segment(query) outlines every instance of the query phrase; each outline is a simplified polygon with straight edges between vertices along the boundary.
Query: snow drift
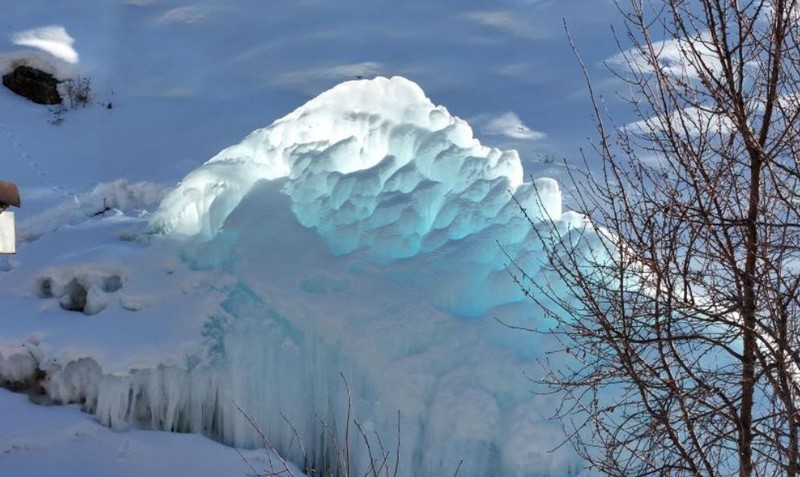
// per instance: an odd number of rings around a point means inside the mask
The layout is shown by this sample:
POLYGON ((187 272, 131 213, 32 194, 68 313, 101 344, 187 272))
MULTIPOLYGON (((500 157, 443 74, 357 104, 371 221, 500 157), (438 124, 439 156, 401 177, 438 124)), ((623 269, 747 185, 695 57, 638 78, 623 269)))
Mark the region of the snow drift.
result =
MULTIPOLYGON (((163 201, 148 223, 152 232, 187 238, 182 257, 188 267, 227 277, 218 287, 225 299, 209 312, 203 333, 204 351, 182 365, 138 370, 127 375, 97 377, 79 399, 103 422, 118 428, 133 424, 169 430, 205 432, 234 445, 257 445, 257 436, 236 407, 240 406, 261 423, 272 445, 297 463, 304 460, 288 421, 295 427, 317 471, 333 462, 332 436, 342 443, 348 406, 340 375, 346 376, 353 393, 353 414, 367 431, 381 436, 387 449, 395 449, 398 411, 401 417, 401 475, 448 475, 460 467, 460 476, 574 475, 580 463, 566 451, 548 453, 563 440, 560 429, 545 419, 557 404, 548 397, 531 397, 530 384, 523 375, 539 345, 538 338, 500 326, 494 318, 518 325, 536 326, 543 319, 506 275, 502 248, 537 279, 554 281, 541 269, 541 248, 511 193, 534 219, 554 219, 564 231, 584 222, 578 215, 562 212, 559 186, 551 178, 525 182, 518 153, 482 146, 467 124, 431 102, 416 83, 397 77, 343 83, 223 151, 187 176, 163 201)), ((63 389, 97 374, 94 365, 66 367, 51 378, 63 389)), ((355 474, 366 472, 364 449, 354 450, 355 474)))

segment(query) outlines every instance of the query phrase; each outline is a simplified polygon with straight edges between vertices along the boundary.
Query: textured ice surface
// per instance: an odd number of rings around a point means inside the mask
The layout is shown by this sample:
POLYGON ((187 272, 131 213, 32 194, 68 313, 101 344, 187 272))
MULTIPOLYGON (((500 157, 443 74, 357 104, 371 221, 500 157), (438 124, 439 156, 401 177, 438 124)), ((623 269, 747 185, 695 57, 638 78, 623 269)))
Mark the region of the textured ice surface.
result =
MULTIPOLYGON (((326 92, 266 128, 255 131, 237 145, 227 148, 186 177, 175 191, 168 195, 151 221, 154 227, 164 232, 210 238, 219 230, 228 215, 258 180, 288 178, 284 191, 291 197, 293 210, 303 225, 316 228, 336 253, 347 253, 366 246, 381 258, 409 257, 497 225, 507 224, 519 216, 517 207, 510 199, 510 189, 525 204, 531 204, 535 195, 532 183, 524 184, 522 166, 516 151, 504 151, 480 145, 466 122, 449 114, 443 106, 435 106, 415 83, 400 77, 346 82, 326 92)), ((545 211, 556 218, 561 214, 561 196, 555 182, 542 178, 537 184, 545 211)))
MULTIPOLYGON (((576 460, 567 452, 547 453, 563 440, 559 427, 545 420, 557 403, 545 396, 532 397, 525 375, 540 344, 537 337, 502 327, 494 318, 516 325, 537 326, 543 318, 506 275, 504 251, 538 280, 557 286, 554 278, 541 271, 541 244, 522 215, 512 193, 533 220, 553 219, 563 232, 583 222, 580 216, 562 212, 558 183, 545 178, 525 183, 518 153, 481 146, 466 123, 430 101, 416 84, 400 77, 343 83, 223 151, 187 176, 163 201, 149 223, 152 230, 190 238, 182 259, 193 268, 229 278, 219 292, 227 295, 204 326, 206 353, 183 366, 162 367, 102 378, 90 406, 101 421, 118 428, 133 423, 162 429, 207 432, 231 444, 254 444, 258 440, 235 406, 236 401, 264 426, 273 445, 293 459, 303 461, 284 416, 294 425, 318 467, 332 461, 330 433, 342 443, 346 409, 340 373, 349 379, 356 418, 394 449, 397 411, 402 415, 402 475, 452 475, 462 460, 461 474, 478 476, 567 475, 576 471, 576 460)), ((359 473, 365 472, 363 451, 353 450, 359 473)))

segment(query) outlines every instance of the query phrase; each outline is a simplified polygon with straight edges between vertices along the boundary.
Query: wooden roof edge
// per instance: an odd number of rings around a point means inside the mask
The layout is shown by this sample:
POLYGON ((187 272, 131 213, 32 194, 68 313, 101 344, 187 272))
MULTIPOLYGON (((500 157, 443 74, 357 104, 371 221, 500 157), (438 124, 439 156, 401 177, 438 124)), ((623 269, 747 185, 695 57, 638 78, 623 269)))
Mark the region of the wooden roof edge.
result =
POLYGON ((0 203, 16 207, 18 208, 21 207, 21 200, 19 192, 17 185, 12 182, 8 181, 0 181, 0 203))

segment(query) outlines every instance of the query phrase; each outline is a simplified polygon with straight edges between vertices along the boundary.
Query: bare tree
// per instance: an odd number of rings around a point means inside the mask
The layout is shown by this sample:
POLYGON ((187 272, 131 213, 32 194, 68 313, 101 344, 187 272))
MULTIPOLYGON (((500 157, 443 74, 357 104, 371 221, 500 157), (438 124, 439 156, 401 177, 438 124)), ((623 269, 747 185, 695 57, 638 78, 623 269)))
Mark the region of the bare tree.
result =
POLYGON ((556 219, 534 227, 548 255, 547 267, 561 277, 557 284, 542 283, 512 265, 512 273, 531 298, 542 306, 557 324, 551 331, 558 341, 558 360, 548 358, 544 383, 565 397, 559 413, 575 447, 593 467, 609 475, 796 476, 800 470, 800 327, 800 90, 800 7, 797 0, 628 0, 619 6, 627 28, 618 43, 633 44, 610 64, 630 93, 627 100, 640 121, 620 127, 614 121, 587 75, 599 137, 592 155, 604 159, 600 173, 573 173, 574 208, 588 217, 586 227, 563 234, 564 226, 556 219))

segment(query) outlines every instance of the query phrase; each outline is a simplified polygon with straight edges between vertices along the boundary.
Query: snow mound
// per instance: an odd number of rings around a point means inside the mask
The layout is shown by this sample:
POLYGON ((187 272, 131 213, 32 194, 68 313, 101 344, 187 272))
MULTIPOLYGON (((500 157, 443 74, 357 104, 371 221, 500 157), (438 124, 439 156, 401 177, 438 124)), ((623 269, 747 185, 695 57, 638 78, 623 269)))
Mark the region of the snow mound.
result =
POLYGON ((87 315, 94 315, 105 309, 108 305, 108 295, 117 292, 122 288, 125 278, 124 272, 117 270, 110 270, 103 266, 94 267, 87 265, 83 266, 49 270, 41 275, 37 281, 38 294, 44 298, 56 298, 63 310, 81 312, 87 315))
POLYGON ((0 343, 0 387, 16 390, 27 390, 35 385, 40 367, 40 363, 43 359, 44 353, 39 347, 38 337, 32 336, 22 343, 0 343))
POLYGON ((35 50, 20 50, 0 53, 0 75, 5 75, 11 72, 19 66, 26 66, 40 70, 52 74, 58 81, 65 81, 78 76, 79 72, 78 66, 64 61, 56 57, 45 51, 35 50))
POLYGON ((32 29, 17 33, 12 36, 12 40, 14 44, 22 46, 27 46, 44 51, 63 61, 72 64, 78 63, 79 56, 73 46, 75 41, 67 32, 63 26, 53 25, 32 29))
POLYGON ((46 366, 47 377, 41 385, 47 397, 55 403, 64 404, 78 403, 83 405, 84 409, 92 409, 96 406, 98 391, 98 384, 102 379, 101 368, 94 359, 87 357, 80 357, 72 360, 67 360, 63 363, 55 360, 46 366))
POLYGON ((16 33, 11 36, 12 42, 16 45, 29 48, 0 53, 0 75, 8 74, 20 66, 28 66, 52 74, 58 81, 65 81, 79 76, 79 56, 73 47, 74 41, 63 26, 45 26, 16 33))
POLYGON ((555 181, 544 179, 524 184, 522 164, 516 151, 503 151, 481 145, 466 122, 449 114, 444 107, 434 105, 417 84, 400 77, 345 82, 324 93, 268 127, 253 132, 240 143, 224 150, 189 175, 168 195, 150 221, 153 229, 162 232, 210 239, 219 231, 227 217, 258 180, 288 179, 283 191, 291 197, 293 211, 302 225, 315 228, 325 239, 334 253, 345 254, 366 247, 380 259, 400 259, 435 250, 447 242, 460 239, 493 227, 508 225, 519 217, 517 205, 511 200, 510 191, 537 216, 561 216, 561 194, 555 181))
POLYGON ((45 210, 20 222, 17 228, 17 240, 22 243, 31 242, 37 240, 46 234, 68 225, 76 225, 95 217, 122 212, 131 212, 155 209, 166 193, 165 188, 156 184, 149 182, 130 183, 125 180, 118 180, 113 182, 98 184, 89 191, 68 198, 61 203, 45 210))

